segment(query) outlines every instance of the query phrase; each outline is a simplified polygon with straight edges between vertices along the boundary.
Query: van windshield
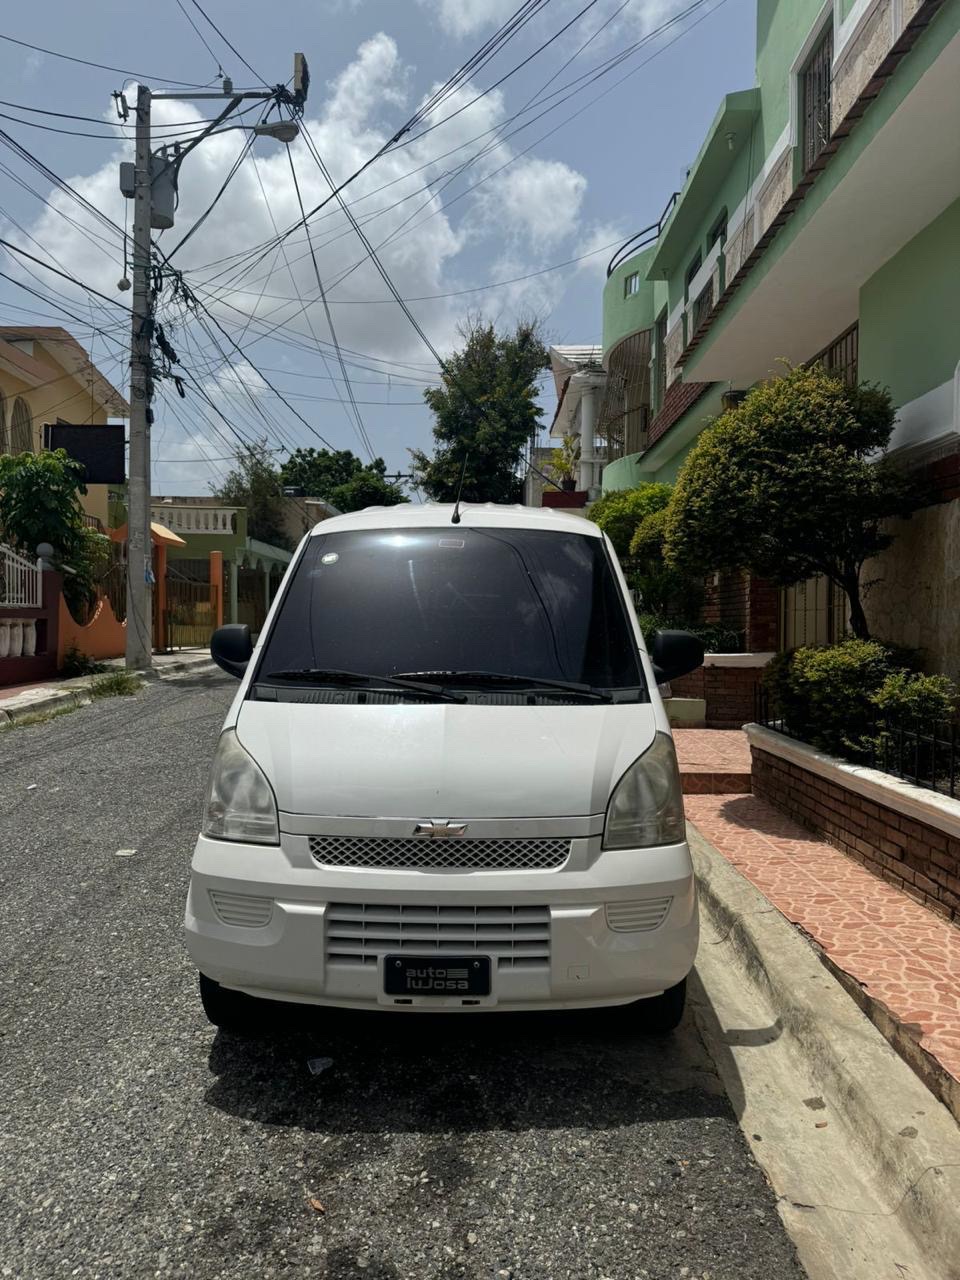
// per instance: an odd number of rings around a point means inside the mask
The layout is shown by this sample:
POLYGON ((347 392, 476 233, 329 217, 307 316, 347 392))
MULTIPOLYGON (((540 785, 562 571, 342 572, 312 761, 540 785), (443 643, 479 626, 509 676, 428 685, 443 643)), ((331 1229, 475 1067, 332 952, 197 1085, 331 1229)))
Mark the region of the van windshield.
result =
POLYGON ((636 644, 619 587, 601 539, 572 533, 506 528, 467 528, 452 525, 409 530, 371 529, 316 535, 308 541, 266 640, 258 678, 269 681, 271 673, 324 670, 390 676, 429 674, 445 684, 456 685, 456 673, 468 673, 475 684, 487 673, 503 677, 573 682, 595 688, 644 688, 636 644))

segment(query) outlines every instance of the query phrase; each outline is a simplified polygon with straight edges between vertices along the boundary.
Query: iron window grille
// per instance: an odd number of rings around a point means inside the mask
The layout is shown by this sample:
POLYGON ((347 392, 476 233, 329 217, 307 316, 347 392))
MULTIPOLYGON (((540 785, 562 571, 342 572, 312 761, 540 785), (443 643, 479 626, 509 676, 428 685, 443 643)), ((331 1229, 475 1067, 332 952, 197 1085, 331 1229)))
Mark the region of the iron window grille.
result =
POLYGON ((801 73, 803 125, 803 164, 805 172, 814 164, 829 141, 831 133, 833 26, 829 23, 801 73))
POLYGON ((709 281, 694 302, 692 312, 692 326, 691 335, 697 332, 700 326, 712 309, 714 302, 714 283, 712 275, 709 281))

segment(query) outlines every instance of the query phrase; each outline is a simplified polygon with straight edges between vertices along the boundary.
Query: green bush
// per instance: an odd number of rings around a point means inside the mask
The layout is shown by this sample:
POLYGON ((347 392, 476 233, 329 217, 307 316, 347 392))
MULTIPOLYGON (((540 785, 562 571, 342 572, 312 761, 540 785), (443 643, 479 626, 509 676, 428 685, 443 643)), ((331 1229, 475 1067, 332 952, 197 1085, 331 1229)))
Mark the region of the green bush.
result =
POLYGON ((652 611, 638 614, 638 620, 645 639, 649 640, 653 633, 658 630, 681 630, 686 631, 698 638, 704 646, 705 653, 725 653, 738 652, 742 649, 741 639, 738 633, 718 624, 690 623, 682 619, 652 611))
POLYGON ((670 500, 672 488, 668 483, 643 483, 634 489, 615 491, 603 496, 590 506, 589 516, 610 539, 619 557, 623 558, 629 554, 634 533, 645 518, 665 508, 670 500))
POLYGON ((871 700, 884 718, 891 721, 917 719, 924 721, 950 721, 956 712, 958 691, 954 682, 944 675, 926 675, 904 670, 897 670, 888 675, 871 700))
POLYGON ((771 697, 771 713, 783 719, 787 731, 831 754, 862 761, 883 753, 891 741, 887 726, 899 725, 909 731, 917 718, 925 723, 952 721, 958 707, 958 690, 952 681, 944 675, 926 675, 916 672, 916 651, 877 641, 850 639, 825 648, 801 648, 779 655, 767 666, 763 681, 771 697))
POLYGON ((68 678, 104 673, 107 669, 104 664, 93 659, 79 650, 76 646, 71 646, 66 650, 60 670, 60 674, 68 678))
POLYGON ((833 646, 821 648, 800 648, 778 656, 765 670, 764 683, 771 696, 774 713, 782 718, 791 733, 828 753, 862 759, 867 757, 876 731, 878 712, 874 699, 891 673, 891 656, 889 650, 877 641, 850 639, 833 646))

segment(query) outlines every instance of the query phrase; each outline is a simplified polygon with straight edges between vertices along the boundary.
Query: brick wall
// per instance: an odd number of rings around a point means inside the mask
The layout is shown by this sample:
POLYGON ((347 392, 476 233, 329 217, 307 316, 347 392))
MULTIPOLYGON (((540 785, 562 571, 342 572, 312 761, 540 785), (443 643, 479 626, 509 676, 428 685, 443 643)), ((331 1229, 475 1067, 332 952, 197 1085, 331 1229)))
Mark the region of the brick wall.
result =
POLYGON ((738 728, 755 719, 755 687, 759 679, 762 668, 723 667, 710 665, 670 682, 671 693, 676 697, 701 698, 706 701, 705 727, 723 729, 738 728))
POLYGON ((817 833, 866 868, 949 920, 960 923, 960 841, 937 829, 908 817, 889 807, 875 803, 837 783, 754 746, 752 750, 753 792, 817 833))

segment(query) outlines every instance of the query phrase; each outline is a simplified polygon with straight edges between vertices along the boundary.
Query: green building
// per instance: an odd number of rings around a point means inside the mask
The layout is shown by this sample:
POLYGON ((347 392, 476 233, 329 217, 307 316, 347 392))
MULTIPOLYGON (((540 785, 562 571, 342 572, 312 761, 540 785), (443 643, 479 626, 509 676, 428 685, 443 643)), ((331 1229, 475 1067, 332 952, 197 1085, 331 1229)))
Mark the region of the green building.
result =
MULTIPOLYGON (((756 85, 725 96, 680 192, 670 199, 659 223, 635 235, 612 260, 603 298, 603 364, 608 376, 597 428, 608 458, 601 479, 604 492, 651 480, 672 481, 698 434, 724 404, 783 367, 818 360, 842 377, 887 385, 900 411, 890 450, 908 469, 925 469, 934 486, 934 501, 897 529, 897 542, 864 576, 874 580, 865 603, 875 633, 925 650, 929 667, 960 674, 960 574, 955 567, 960 533, 960 0, 757 0, 756 85)), ((819 583, 785 593, 780 604, 780 644, 830 640, 842 628, 842 608, 819 583)))

